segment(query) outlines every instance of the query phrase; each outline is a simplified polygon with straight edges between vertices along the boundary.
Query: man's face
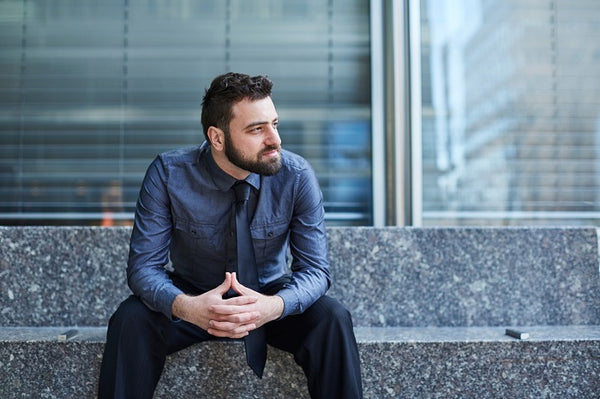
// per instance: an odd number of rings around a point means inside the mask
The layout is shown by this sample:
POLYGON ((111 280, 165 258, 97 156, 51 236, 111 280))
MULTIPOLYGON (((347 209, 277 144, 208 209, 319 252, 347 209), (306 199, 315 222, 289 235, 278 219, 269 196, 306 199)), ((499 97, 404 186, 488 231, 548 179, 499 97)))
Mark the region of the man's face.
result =
POLYGON ((230 162, 238 168, 263 175, 273 175, 278 172, 281 167, 281 140, 277 131, 278 117, 272 99, 268 97, 257 101, 243 100, 233 105, 233 117, 229 126, 229 132, 225 132, 225 154, 230 162))

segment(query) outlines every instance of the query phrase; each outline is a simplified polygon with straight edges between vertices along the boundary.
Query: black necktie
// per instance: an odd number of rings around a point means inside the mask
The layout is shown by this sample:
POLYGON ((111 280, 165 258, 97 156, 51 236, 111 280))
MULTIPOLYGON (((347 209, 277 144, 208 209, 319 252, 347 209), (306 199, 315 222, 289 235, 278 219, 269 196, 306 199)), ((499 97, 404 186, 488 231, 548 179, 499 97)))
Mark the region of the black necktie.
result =
MULTIPOLYGON (((237 264, 237 272, 238 280, 243 285, 256 291, 259 291, 257 268, 254 253, 249 223, 248 208, 248 200, 250 192, 250 185, 244 181, 238 181, 233 187, 235 192, 236 200, 237 264)), ((258 377, 262 378, 264 368, 267 354, 265 329, 262 327, 252 331, 244 338, 247 360, 248 364, 258 377)))

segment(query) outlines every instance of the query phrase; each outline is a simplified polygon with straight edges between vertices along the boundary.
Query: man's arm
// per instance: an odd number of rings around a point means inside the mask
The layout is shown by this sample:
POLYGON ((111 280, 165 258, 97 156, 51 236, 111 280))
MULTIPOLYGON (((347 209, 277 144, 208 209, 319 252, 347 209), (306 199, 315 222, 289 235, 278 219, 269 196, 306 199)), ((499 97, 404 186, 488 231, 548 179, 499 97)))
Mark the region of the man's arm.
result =
POLYGON ((280 298, 272 298, 256 293, 250 296, 250 290, 238 284, 236 289, 245 291, 239 297, 223 300, 222 296, 232 285, 233 280, 228 272, 222 285, 204 294, 197 296, 184 295, 181 290, 174 286, 164 267, 168 262, 169 247, 171 242, 172 221, 169 197, 167 189, 167 172, 159 156, 154 161, 147 170, 138 199, 134 227, 132 233, 127 273, 129 286, 132 290, 150 309, 161 312, 171 318, 179 318, 195 324, 216 336, 233 338, 246 335, 252 329, 280 316, 283 306, 280 298), (220 313, 213 310, 214 304, 227 306, 220 313))
POLYGON ((302 313, 318 299, 325 294, 331 283, 326 235, 322 194, 314 171, 308 166, 297 175, 297 183, 292 220, 290 226, 290 246, 293 259, 291 267, 292 271, 292 281, 277 293, 284 299, 285 307, 281 317, 289 315, 302 313))
POLYGON ((150 309, 161 312, 171 318, 172 302, 176 296, 183 292, 173 285, 164 268, 168 261, 169 248, 171 241, 172 221, 170 209, 170 203, 167 190, 167 175, 162 160, 158 156, 148 168, 141 187, 136 207, 135 219, 131 237, 127 273, 128 283, 131 289, 150 309))

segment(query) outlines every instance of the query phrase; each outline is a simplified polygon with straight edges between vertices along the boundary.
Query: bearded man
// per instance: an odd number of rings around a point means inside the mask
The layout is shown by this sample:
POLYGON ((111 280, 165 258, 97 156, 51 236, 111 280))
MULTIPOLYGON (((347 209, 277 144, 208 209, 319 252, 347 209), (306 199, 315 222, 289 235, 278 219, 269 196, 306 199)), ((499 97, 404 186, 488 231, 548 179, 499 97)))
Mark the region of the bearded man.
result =
POLYGON ((305 159, 282 148, 278 128, 278 115, 271 98, 272 83, 267 77, 228 73, 214 79, 205 94, 202 105, 202 124, 206 141, 200 146, 161 153, 149 166, 139 194, 131 239, 127 271, 128 284, 133 294, 122 303, 110 319, 99 381, 99 398, 151 398, 162 372, 166 356, 196 343, 214 339, 244 339, 248 364, 259 378, 263 375, 267 344, 291 353, 306 375, 310 394, 314 398, 362 398, 362 388, 359 357, 350 314, 338 301, 325 295, 331 283, 329 267, 322 195, 314 172, 305 159))

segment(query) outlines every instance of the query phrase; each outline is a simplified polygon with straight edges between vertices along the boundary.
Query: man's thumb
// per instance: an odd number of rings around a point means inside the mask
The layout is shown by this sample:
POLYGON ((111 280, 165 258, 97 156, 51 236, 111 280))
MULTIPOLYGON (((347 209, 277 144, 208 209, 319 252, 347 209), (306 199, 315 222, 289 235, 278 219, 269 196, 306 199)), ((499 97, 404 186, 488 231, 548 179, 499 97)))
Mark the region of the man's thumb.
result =
POLYGON ((217 287, 218 292, 222 295, 223 295, 228 292, 231 287, 232 283, 232 276, 230 272, 226 272, 225 276, 225 280, 217 287))
POLYGON ((249 294, 248 289, 237 280, 237 275, 238 274, 234 273, 232 274, 231 285, 232 289, 236 292, 241 295, 247 295, 249 294))

